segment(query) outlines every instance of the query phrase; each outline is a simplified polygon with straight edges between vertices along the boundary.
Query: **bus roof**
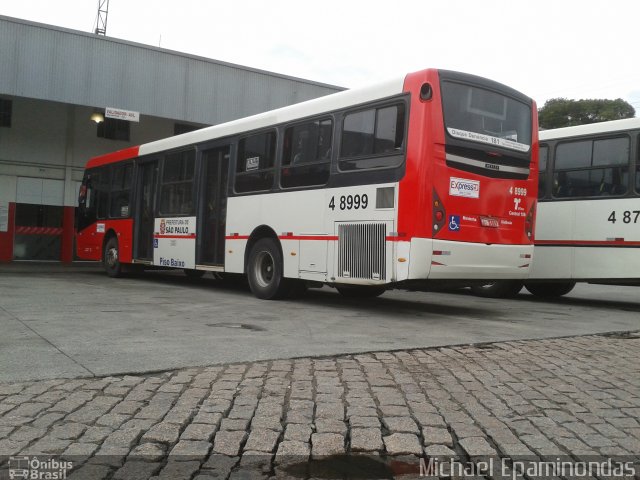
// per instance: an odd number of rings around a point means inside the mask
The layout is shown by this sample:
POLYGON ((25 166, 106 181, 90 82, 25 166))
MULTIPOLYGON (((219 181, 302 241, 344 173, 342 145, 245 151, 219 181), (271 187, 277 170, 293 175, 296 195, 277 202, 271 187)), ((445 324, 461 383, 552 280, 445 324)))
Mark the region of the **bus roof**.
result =
MULTIPOLYGON (((379 100, 401 94, 404 90, 405 79, 411 75, 423 75, 438 69, 426 69, 369 86, 343 91, 292 105, 204 128, 191 132, 155 141, 93 158, 88 161, 86 168, 91 168, 137 157, 175 149, 260 129, 283 123, 318 115, 335 110, 357 106, 369 102, 379 100)), ((473 78, 473 75, 448 72, 473 78)), ((496 82, 492 82, 503 88, 510 88, 496 82)))
POLYGON ((622 131, 640 128, 640 118, 632 118, 630 119, 625 119, 568 127, 539 131, 539 141, 582 136, 603 133, 622 131))

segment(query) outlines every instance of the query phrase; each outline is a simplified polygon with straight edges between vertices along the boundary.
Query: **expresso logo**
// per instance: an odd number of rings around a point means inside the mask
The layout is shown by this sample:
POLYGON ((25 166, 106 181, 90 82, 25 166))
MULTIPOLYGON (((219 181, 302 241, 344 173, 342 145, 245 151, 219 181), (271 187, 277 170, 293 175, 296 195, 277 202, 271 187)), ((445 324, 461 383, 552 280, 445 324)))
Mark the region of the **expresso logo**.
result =
POLYGON ((474 180, 451 177, 450 182, 449 194, 452 196, 457 196, 471 198, 479 198, 480 192, 480 181, 474 180))

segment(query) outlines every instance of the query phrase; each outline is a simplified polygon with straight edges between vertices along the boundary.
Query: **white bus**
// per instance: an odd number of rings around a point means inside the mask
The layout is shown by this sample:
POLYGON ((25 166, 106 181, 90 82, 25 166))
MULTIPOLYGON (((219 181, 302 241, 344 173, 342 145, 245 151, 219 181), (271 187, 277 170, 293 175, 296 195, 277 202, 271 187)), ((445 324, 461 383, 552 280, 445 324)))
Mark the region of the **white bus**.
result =
POLYGON ((473 286, 472 290, 478 295, 494 297, 513 296, 524 287, 535 295, 551 297, 563 295, 571 291, 577 282, 640 286, 640 117, 543 131, 539 133, 540 149, 539 200, 535 225, 535 246, 531 273, 528 281, 502 281, 480 286, 473 286))

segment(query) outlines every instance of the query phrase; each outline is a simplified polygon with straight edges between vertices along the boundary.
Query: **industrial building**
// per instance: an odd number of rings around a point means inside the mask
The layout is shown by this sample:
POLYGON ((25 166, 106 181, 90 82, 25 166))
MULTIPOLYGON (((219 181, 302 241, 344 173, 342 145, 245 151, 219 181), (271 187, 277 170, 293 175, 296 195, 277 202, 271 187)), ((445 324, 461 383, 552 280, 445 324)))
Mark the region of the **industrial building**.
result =
POLYGON ((90 157, 333 93, 342 88, 117 39, 4 16, 0 17, 0 163, 0 262, 19 260, 50 260, 68 262, 74 259, 74 210, 85 163, 90 157))

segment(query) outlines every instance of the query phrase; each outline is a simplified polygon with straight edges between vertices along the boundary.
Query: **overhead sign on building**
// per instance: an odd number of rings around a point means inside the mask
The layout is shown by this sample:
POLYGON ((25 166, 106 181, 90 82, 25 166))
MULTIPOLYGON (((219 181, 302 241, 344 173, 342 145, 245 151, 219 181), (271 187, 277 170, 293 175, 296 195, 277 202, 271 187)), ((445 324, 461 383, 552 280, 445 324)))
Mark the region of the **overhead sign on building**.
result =
POLYGON ((107 107, 105 110, 105 118, 111 118, 135 122, 139 122, 140 112, 129 111, 117 108, 107 107))

